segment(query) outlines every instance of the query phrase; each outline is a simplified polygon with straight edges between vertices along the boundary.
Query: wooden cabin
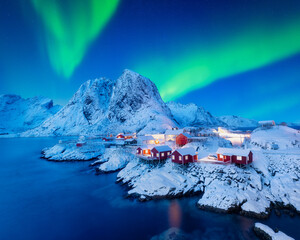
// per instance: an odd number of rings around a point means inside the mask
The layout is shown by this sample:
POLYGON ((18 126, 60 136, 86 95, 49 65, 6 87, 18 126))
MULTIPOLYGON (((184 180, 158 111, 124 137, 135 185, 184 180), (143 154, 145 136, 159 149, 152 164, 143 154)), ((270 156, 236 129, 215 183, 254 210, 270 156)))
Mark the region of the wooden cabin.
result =
POLYGON ((253 162, 253 153, 248 149, 227 148, 219 148, 217 151, 218 160, 223 162, 226 163, 247 164, 249 164, 253 162))
POLYGON ((132 139, 133 138, 133 134, 124 134, 124 138, 127 139, 132 139))
POLYGON ((176 144, 181 147, 182 146, 186 145, 189 141, 190 143, 191 137, 188 133, 183 133, 179 134, 176 138, 176 144))
POLYGON ((161 146, 157 146, 153 148, 152 147, 151 154, 152 152, 152 157, 158 160, 164 160, 170 157, 172 150, 169 146, 165 145, 161 146))
POLYGON ((182 164, 190 163, 191 162, 195 162, 198 160, 198 156, 197 153, 194 148, 190 147, 186 148, 182 148, 175 150, 172 154, 172 162, 182 164))
POLYGON ((124 134, 120 133, 116 136, 116 139, 122 140, 126 138, 125 137, 124 134))
POLYGON ((142 147, 138 147, 136 151, 136 154, 146 156, 151 156, 151 149, 147 146, 140 146, 142 147))

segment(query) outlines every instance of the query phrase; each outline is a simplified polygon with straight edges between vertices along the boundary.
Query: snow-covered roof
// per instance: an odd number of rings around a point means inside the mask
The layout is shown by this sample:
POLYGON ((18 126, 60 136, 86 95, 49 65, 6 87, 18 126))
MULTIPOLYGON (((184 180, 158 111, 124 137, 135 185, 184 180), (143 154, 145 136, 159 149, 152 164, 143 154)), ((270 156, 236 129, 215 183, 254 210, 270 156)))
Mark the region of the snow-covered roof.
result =
POLYGON ((169 146, 165 145, 161 146, 157 146, 153 148, 154 150, 154 148, 159 152, 172 151, 172 150, 169 146))
POLYGON ((147 149, 151 149, 152 147, 151 146, 144 145, 137 147, 140 148, 143 150, 147 149))
POLYGON ((235 155, 238 156, 248 156, 250 152, 250 150, 249 149, 245 149, 231 148, 218 148, 217 152, 215 153, 229 156, 235 155))
POLYGON ((130 142, 135 141, 135 139, 126 139, 125 142, 130 142))
POLYGON ((192 136, 187 133, 183 133, 181 134, 187 137, 188 138, 192 138, 190 137, 192 136))
POLYGON ((165 135, 178 135, 182 133, 183 133, 183 129, 173 130, 168 129, 170 130, 166 130, 165 135))
POLYGON ((189 147, 185 148, 180 148, 176 150, 179 154, 183 156, 186 155, 195 155, 196 153, 195 149, 192 147, 189 147))
POLYGON ((143 141, 154 140, 155 140, 153 136, 139 136, 138 139, 143 141))
POLYGON ((258 123, 261 125, 267 124, 271 124, 274 125, 275 124, 274 120, 268 120, 266 121, 259 121, 258 123))

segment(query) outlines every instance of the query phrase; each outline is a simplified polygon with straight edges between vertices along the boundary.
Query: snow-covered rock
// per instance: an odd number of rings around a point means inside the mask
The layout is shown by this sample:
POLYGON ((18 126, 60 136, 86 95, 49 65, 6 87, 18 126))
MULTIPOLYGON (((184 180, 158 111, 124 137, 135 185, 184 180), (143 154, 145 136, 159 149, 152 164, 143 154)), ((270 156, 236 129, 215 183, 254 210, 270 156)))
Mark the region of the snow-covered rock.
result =
POLYGON ((284 233, 280 231, 276 232, 274 231, 269 227, 268 226, 261 223, 255 223, 254 230, 255 234, 261 239, 272 240, 294 240, 294 238, 290 237, 284 233))
POLYGON ((233 129, 244 128, 254 128, 258 127, 258 121, 241 117, 240 116, 230 115, 226 115, 228 116, 223 116, 217 117, 218 120, 223 122, 229 127, 233 129))
POLYGON ((43 149, 42 153, 44 158, 54 161, 78 161, 82 160, 82 161, 95 159, 96 158, 103 154, 104 150, 105 150, 104 145, 98 142, 89 142, 85 144, 80 147, 76 146, 76 141, 72 141, 70 142, 57 144, 50 148, 43 149))
POLYGON ((299 149, 300 151, 300 131, 286 126, 274 126, 270 128, 258 128, 256 129, 252 132, 250 141, 252 145, 260 148, 267 149, 277 149, 281 150, 288 149, 299 149))
POLYGON ((104 154, 100 157, 100 161, 103 162, 98 169, 101 172, 112 172, 117 171, 123 168, 127 165, 129 161, 133 160, 135 157, 128 149, 114 148, 107 148, 104 154))
POLYGON ((181 127, 194 126, 224 126, 224 123, 220 121, 215 117, 213 116, 207 111, 202 107, 200 107, 193 103, 188 104, 184 104, 173 102, 168 102, 167 105, 170 109, 174 117, 181 127))
POLYGON ((245 215, 263 218, 269 216, 271 203, 278 205, 279 204, 300 211, 300 201, 298 196, 300 196, 300 177, 299 173, 300 163, 299 155, 295 154, 274 154, 269 152, 263 153, 259 151, 254 151, 254 162, 251 164, 242 168, 232 164, 227 165, 211 164, 198 162, 184 166, 173 163, 168 159, 165 163, 155 165, 146 163, 137 159, 130 161, 126 167, 120 171, 117 177, 119 181, 126 184, 131 188, 128 192, 129 196, 139 197, 147 200, 156 198, 177 197, 192 193, 201 192, 203 193, 197 204, 199 208, 215 210, 223 212, 238 212, 245 215))
POLYGON ((172 118, 170 110, 162 100, 155 85, 148 79, 136 73, 129 70, 124 70, 123 74, 115 81, 104 78, 86 81, 74 95, 67 105, 61 109, 58 113, 48 119, 40 126, 23 134, 22 136, 39 136, 91 134, 129 132, 162 132, 177 125, 172 118))
POLYGON ((41 97, 36 97, 25 99, 17 95, 8 94, 6 95, 0 95, 0 134, 11 133, 19 133, 27 130, 32 129, 38 126, 48 118, 58 112, 61 107, 57 105, 54 106, 52 100, 47 98, 41 97))

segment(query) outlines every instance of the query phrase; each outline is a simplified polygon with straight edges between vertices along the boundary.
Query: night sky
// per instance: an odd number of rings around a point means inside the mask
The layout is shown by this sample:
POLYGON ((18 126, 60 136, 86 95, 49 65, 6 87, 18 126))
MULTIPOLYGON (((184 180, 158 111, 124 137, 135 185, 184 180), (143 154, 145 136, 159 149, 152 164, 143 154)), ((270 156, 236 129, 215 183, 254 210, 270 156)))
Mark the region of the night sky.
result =
POLYGON ((273 119, 277 121, 300 122, 300 1, 278 0, 150 0, 13 0, 0 0, 0 93, 14 93, 26 97, 41 95, 54 99, 56 103, 65 104, 82 83, 87 80, 103 76, 114 79, 122 73, 123 69, 128 68, 150 78, 157 86, 165 101, 173 100, 185 103, 193 102, 204 107, 216 116, 233 114, 260 120, 273 119))

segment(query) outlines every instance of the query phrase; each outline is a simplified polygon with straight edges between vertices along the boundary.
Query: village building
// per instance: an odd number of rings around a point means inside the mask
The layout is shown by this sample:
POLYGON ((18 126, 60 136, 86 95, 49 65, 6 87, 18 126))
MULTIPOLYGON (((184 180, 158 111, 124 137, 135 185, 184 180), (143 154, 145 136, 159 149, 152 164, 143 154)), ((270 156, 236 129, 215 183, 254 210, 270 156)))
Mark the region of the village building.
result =
POLYGON ((137 155, 150 156, 151 156, 151 151, 150 147, 146 146, 141 146, 137 148, 136 153, 137 155))
POLYGON ((124 134, 124 138, 127 139, 132 139, 133 138, 133 134, 124 134))
POLYGON ((268 128, 276 125, 274 120, 270 120, 266 121, 259 121, 258 123, 260 126, 264 128, 268 128))
POLYGON ((179 134, 176 138, 176 145, 181 147, 185 145, 190 142, 191 142, 192 137, 187 133, 183 133, 179 134))
POLYGON ((145 134, 145 136, 152 136, 154 139, 154 141, 150 141, 150 144, 164 144, 165 142, 165 135, 163 134, 158 133, 154 134, 145 134))
POLYGON ((116 139, 121 140, 125 139, 125 137, 123 133, 119 133, 116 137, 116 139))
POLYGON ((136 145, 137 144, 137 140, 132 138, 130 139, 125 139, 124 144, 127 145, 136 145))
POLYGON ((175 150, 172 154, 172 162, 182 164, 184 164, 192 162, 197 162, 198 158, 198 155, 194 148, 190 147, 186 148, 182 148, 175 150))
POLYGON ((155 144, 155 140, 153 136, 149 135, 147 136, 138 136, 137 140, 138 144, 142 145, 155 144))
POLYGON ((171 130, 166 130, 165 135, 165 142, 168 141, 175 141, 177 136, 180 134, 181 134, 185 131, 182 129, 173 129, 171 130))
POLYGON ((169 146, 165 145, 161 146, 157 146, 153 148, 152 147, 151 154, 152 152, 152 157, 158 160, 164 160, 170 157, 172 150, 169 146))
POLYGON ((252 163, 253 159, 253 153, 248 149, 227 148, 219 148, 216 153, 217 153, 218 161, 221 161, 225 163, 248 164, 252 163))

